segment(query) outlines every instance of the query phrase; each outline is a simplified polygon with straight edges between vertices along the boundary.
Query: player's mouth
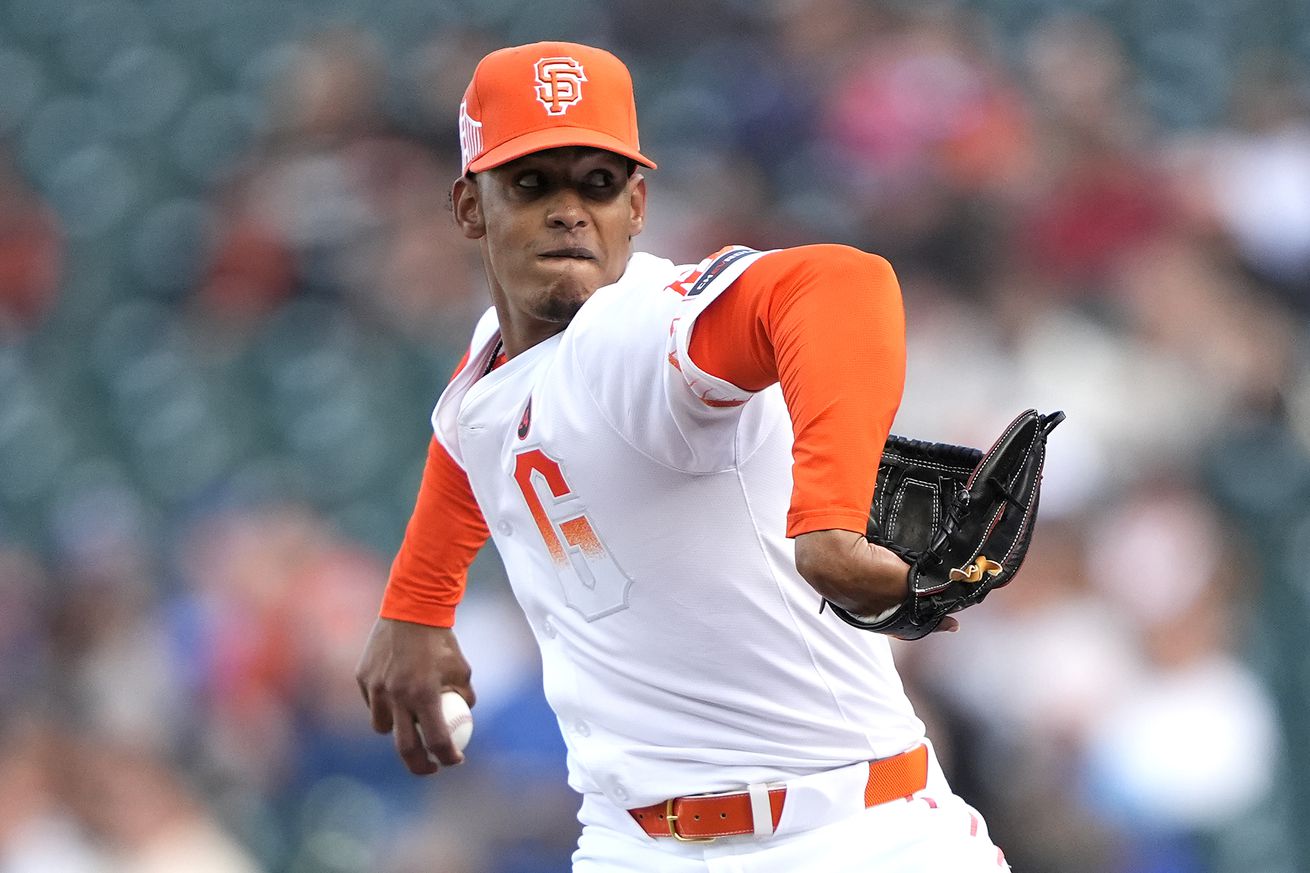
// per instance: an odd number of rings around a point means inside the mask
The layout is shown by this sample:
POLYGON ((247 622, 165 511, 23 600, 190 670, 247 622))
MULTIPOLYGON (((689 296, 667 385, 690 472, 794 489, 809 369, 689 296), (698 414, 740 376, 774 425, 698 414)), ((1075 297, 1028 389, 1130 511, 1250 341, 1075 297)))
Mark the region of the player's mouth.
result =
POLYGON ((596 256, 590 249, 583 247, 562 247, 539 253, 538 257, 545 259, 557 259, 587 261, 596 261, 596 256))

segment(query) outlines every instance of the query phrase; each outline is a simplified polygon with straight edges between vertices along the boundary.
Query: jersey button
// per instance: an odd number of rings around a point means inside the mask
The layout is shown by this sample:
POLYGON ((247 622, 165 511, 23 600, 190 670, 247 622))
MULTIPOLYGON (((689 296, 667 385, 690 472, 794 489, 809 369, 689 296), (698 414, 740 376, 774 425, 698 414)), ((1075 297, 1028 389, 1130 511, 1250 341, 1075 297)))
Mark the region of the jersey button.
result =
POLYGON ((549 638, 554 639, 557 635, 557 629, 548 616, 547 618, 543 620, 542 629, 544 634, 549 638))
POLYGON ((613 789, 613 794, 616 799, 620 801, 627 801, 629 798, 629 794, 622 784, 615 782, 613 789))
POLYGON ((513 535, 514 528, 512 524, 505 520, 503 520, 497 523, 497 530, 503 535, 507 537, 513 535))
POLYGON ((579 736, 586 737, 590 736, 591 732, 590 726, 584 721, 579 720, 574 727, 575 731, 579 736))

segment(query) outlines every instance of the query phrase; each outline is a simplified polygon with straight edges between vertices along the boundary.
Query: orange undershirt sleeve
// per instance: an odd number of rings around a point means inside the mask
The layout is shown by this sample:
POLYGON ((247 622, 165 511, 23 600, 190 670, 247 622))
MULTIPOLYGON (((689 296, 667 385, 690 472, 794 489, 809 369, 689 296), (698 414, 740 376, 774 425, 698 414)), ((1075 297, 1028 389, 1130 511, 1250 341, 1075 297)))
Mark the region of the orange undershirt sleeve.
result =
POLYGON ((468 568, 490 535, 475 499, 466 474, 434 436, 430 443, 418 496, 399 551, 393 562, 380 613, 383 618, 403 620, 431 626, 453 627, 456 606, 465 592, 468 568))
POLYGON ((780 381, 793 426, 793 492, 787 519, 788 537, 815 530, 840 529, 864 533, 881 452, 903 394, 906 355, 903 305, 898 282, 887 260, 846 246, 815 245, 777 251, 759 258, 696 319, 690 342, 690 358, 700 368, 745 390, 758 391, 780 381))

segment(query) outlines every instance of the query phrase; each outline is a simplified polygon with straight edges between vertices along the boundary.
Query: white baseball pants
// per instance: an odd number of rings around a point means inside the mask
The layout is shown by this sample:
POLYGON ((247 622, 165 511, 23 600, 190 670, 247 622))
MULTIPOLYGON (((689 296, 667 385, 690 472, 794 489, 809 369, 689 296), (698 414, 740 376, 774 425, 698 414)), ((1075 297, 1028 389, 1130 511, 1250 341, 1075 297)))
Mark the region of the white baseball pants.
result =
POLYGON ((573 859, 573 873, 1002 873, 1009 870, 1002 852, 992 843, 981 816, 951 791, 934 757, 930 757, 928 787, 910 800, 897 800, 863 810, 813 828, 765 837, 751 835, 716 839, 709 843, 683 843, 670 838, 652 838, 620 818, 628 814, 589 797, 580 816, 585 826, 573 859))

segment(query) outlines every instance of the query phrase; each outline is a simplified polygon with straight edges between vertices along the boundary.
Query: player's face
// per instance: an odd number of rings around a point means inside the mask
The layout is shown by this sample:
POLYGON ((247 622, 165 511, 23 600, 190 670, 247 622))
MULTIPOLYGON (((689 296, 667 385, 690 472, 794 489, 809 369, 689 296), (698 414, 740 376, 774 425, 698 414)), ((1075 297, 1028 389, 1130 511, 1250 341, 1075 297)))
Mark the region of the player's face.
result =
POLYGON ((457 179, 454 191, 455 217, 466 237, 480 240, 494 298, 514 317, 539 326, 546 336, 566 325, 595 290, 620 278, 631 252, 631 240, 645 225, 646 184, 640 174, 629 176, 626 158, 594 148, 567 147, 538 152, 477 175, 475 183, 457 179))

